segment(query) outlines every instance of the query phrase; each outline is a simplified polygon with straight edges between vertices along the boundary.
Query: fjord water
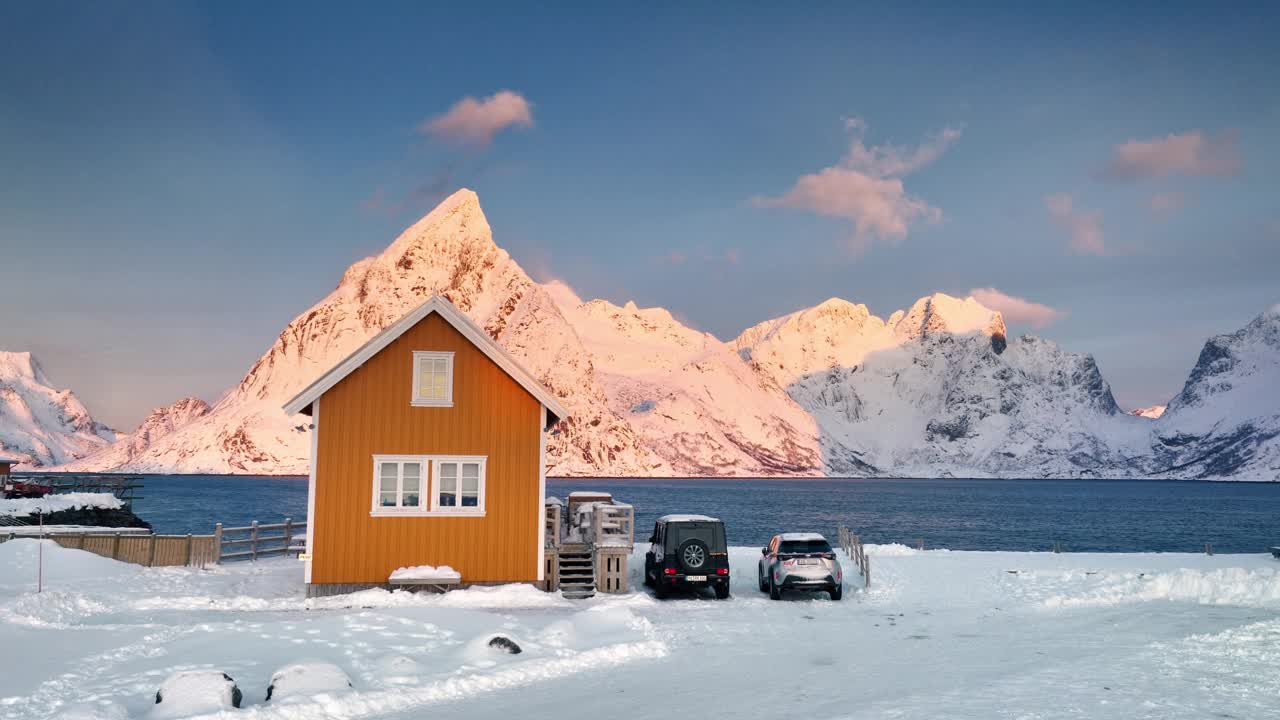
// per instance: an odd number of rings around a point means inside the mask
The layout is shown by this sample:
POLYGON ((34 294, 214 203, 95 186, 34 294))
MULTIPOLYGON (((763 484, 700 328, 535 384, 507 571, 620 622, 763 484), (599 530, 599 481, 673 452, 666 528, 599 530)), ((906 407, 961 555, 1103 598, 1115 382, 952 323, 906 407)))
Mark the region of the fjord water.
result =
MULTIPOLYGON (((706 513, 725 520, 730 544, 762 545, 777 531, 819 531, 833 538, 841 523, 859 531, 866 542, 911 544, 923 539, 927 547, 972 550, 1039 551, 1061 541, 1064 551, 1131 552, 1201 552, 1207 542, 1219 553, 1255 553, 1280 543, 1280 483, 1239 483, 1176 481, 1062 480, 667 479, 549 479, 547 493, 562 498, 574 490, 601 490, 635 506, 637 540, 646 538, 656 516, 674 512, 706 513)), ((219 520, 227 526, 305 518, 307 479, 241 476, 148 476, 135 510, 161 533, 208 533, 219 520)))

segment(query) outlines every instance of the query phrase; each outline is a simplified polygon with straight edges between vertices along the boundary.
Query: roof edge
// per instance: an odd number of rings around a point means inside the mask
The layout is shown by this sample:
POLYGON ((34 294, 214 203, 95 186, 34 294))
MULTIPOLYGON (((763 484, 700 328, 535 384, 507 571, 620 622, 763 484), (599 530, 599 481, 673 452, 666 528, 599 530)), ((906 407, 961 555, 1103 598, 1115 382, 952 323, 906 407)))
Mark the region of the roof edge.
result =
POLYGON ((443 296, 434 295, 426 301, 386 328, 309 385, 284 405, 283 410, 290 415, 304 412, 322 395, 415 325, 433 312, 437 313, 541 403, 553 417, 548 420, 548 427, 568 414, 551 392, 539 382, 504 348, 500 345, 469 317, 443 296))

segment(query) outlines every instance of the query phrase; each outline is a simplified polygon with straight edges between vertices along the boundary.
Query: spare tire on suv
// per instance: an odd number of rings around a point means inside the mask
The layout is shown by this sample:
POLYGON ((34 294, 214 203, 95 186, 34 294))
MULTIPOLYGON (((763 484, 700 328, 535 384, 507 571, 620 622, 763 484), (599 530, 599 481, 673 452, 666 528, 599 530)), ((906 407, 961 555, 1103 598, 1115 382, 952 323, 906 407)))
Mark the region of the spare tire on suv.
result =
POLYGON ((730 573, 724 524, 718 519, 701 515, 666 515, 656 521, 645 563, 645 583, 652 586, 657 597, 663 598, 673 591, 711 587, 719 599, 728 598, 730 593, 730 573))

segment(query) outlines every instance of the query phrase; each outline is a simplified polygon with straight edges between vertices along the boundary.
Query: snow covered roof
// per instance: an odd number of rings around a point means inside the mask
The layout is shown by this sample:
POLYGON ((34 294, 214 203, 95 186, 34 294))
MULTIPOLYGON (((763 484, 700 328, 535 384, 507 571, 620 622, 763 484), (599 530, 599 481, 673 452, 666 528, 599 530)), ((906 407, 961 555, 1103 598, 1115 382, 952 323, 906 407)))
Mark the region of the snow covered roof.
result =
POLYGON ((669 514, 658 518, 658 522, 720 522, 719 519, 704 515, 692 514, 669 514))
POLYGON ((375 336, 284 405, 285 412, 291 415, 309 411, 312 403, 344 378, 433 312, 437 313, 540 402, 548 411, 548 427, 567 414, 555 397, 480 327, 447 299, 437 294, 375 336))
POLYGON ((783 541, 824 541, 825 537, 819 533, 782 533, 779 538, 783 541))

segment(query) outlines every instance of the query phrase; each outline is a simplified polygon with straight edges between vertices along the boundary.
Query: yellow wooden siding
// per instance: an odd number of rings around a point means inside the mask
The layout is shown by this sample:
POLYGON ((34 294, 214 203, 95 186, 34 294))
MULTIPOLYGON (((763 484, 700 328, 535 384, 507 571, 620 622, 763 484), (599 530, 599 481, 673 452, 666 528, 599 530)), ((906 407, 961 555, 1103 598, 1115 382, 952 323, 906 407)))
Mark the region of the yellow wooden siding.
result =
MULTIPOLYGON (((381 583, 399 566, 450 565, 461 573, 464 582, 536 581, 539 549, 535 538, 540 525, 542 500, 539 496, 540 403, 440 316, 433 312, 325 393, 320 400, 316 465, 314 536, 311 583, 381 583), (484 517, 371 517, 373 490, 373 455, 474 455, 487 457, 484 517), (411 407, 414 351, 454 351, 453 407, 411 407)), ((432 493, 437 479, 430 477, 432 493)))

